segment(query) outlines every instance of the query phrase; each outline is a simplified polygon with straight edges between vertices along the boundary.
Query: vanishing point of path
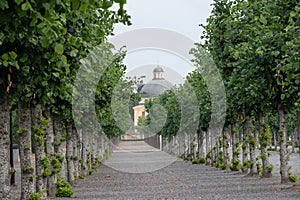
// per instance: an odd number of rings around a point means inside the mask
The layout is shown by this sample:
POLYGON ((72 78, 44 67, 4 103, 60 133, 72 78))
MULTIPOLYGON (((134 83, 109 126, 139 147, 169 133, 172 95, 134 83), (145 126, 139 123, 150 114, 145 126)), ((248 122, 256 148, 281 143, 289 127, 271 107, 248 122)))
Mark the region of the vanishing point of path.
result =
MULTIPOLYGON (((121 199, 128 200, 161 199, 159 200, 182 199, 252 199, 269 199, 280 200, 284 199, 291 200, 300 198, 300 189, 291 188, 291 185, 281 185, 279 177, 275 177, 267 179, 256 177, 247 177, 243 174, 234 172, 226 172, 204 165, 193 165, 189 162, 178 159, 154 148, 141 141, 129 142, 121 142, 112 155, 95 173, 83 180, 79 180, 73 188, 75 193, 74 199, 93 199, 98 200, 109 199, 116 200, 121 199), (153 171, 156 165, 159 169, 153 171)), ((59 200, 64 198, 55 198, 59 200)))

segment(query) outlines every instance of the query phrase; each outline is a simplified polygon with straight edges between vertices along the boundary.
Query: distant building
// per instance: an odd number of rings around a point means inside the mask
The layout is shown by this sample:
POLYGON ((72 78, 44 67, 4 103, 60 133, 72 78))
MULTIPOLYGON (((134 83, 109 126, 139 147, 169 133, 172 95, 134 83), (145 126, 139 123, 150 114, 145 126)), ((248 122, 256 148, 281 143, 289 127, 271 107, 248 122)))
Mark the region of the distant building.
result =
POLYGON ((164 72, 163 68, 159 66, 157 66, 153 71, 153 79, 149 82, 148 83, 143 85, 139 85, 138 88, 137 92, 138 92, 141 98, 141 100, 137 106, 133 107, 134 113, 134 125, 137 126, 138 124, 138 119, 141 117, 145 117, 149 114, 146 111, 144 104, 151 99, 157 97, 164 92, 171 89, 173 85, 172 84, 172 83, 166 80, 165 80, 163 76, 164 72))

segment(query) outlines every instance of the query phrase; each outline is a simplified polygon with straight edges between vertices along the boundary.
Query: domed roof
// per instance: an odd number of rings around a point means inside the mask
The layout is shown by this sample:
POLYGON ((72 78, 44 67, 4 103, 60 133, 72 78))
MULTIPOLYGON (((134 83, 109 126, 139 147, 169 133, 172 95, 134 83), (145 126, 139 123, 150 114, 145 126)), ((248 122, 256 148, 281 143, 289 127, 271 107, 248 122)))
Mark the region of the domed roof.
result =
POLYGON ((150 98, 159 96, 161 94, 167 90, 170 90, 172 87, 173 86, 172 83, 166 80, 159 80, 155 79, 157 80, 152 80, 148 83, 144 85, 140 91, 140 96, 143 98, 150 98))
POLYGON ((152 71, 155 72, 164 72, 163 68, 159 66, 158 66, 152 71))
POLYGON ((159 96, 161 94, 167 90, 170 90, 172 86, 173 86, 171 82, 168 81, 163 78, 163 73, 164 71, 162 67, 158 66, 153 70, 153 79, 142 87, 139 91, 140 96, 143 98, 150 98, 159 96))

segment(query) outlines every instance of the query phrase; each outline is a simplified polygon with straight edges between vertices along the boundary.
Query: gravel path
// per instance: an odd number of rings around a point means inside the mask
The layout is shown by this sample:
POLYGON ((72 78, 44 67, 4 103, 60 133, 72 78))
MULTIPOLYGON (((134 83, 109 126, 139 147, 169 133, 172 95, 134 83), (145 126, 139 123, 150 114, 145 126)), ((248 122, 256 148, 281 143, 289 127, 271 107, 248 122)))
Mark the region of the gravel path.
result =
MULTIPOLYGON (((291 184, 282 185, 278 176, 267 179, 256 177, 247 177, 243 174, 234 172, 226 172, 203 165, 193 165, 189 162, 182 161, 150 147, 142 142, 134 143, 135 147, 131 148, 133 143, 126 143, 120 143, 120 148, 116 149, 111 158, 106 161, 93 175, 89 176, 84 180, 79 180, 73 188, 76 196, 72 199, 124 199, 128 200, 151 199, 159 199, 163 200, 172 199, 260 199, 284 199, 291 200, 300 198, 300 188, 291 188, 291 184), (161 162, 167 163, 171 161, 167 167, 161 168, 161 162), (160 169, 153 171, 155 164, 160 169), (107 166, 111 166, 118 167, 114 169, 107 166)), ((64 198, 55 198, 59 200, 64 198)))

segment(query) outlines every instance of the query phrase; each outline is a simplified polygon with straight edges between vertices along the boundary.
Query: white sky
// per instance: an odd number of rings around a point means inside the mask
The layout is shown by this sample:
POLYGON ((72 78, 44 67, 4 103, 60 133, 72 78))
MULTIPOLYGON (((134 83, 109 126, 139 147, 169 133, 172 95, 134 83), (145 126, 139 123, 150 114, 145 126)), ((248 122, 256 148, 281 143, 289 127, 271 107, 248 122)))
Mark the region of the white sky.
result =
MULTIPOLYGON (((131 17, 132 26, 116 25, 114 32, 117 38, 121 34, 129 31, 133 31, 138 29, 149 28, 165 29, 173 31, 188 38, 193 42, 199 42, 203 29, 199 27, 200 23, 206 24, 206 19, 210 14, 212 7, 213 0, 127 0, 125 8, 131 17)), ((165 68, 165 73, 168 80, 173 78, 166 75, 173 70, 178 74, 185 78, 187 73, 193 70, 192 64, 188 61, 177 55, 171 53, 167 53, 162 49, 149 49, 143 48, 139 49, 135 49, 132 51, 128 51, 126 59, 124 61, 128 68, 128 72, 130 75, 134 75, 136 70, 137 74, 141 74, 141 68, 147 77, 146 82, 152 78, 152 71, 155 66, 159 64, 161 66, 165 68), (145 70, 145 66, 149 66, 149 70, 145 70)), ((135 36, 133 32, 133 37, 127 37, 122 40, 122 45, 129 46, 132 42, 132 40, 143 40, 142 36, 135 36)), ((182 82, 183 78, 178 78, 178 76, 174 76, 174 80, 169 80, 172 82, 182 82)), ((170 39, 169 43, 177 43, 177 41, 170 39)), ((159 40, 156 35, 152 40, 159 40)), ((150 39, 148 35, 146 39, 150 39)), ((177 45, 177 48, 181 47, 177 45)))

